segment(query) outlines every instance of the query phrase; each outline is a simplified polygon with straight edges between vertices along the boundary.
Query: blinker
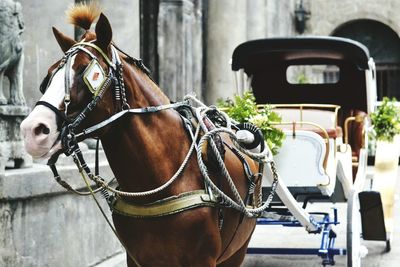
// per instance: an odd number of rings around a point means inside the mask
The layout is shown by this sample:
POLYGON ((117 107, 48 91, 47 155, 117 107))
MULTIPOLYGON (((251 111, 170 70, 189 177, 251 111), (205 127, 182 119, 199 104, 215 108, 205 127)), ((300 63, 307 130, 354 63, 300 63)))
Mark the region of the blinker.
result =
POLYGON ((40 85, 39 89, 42 94, 44 94, 46 91, 48 87, 50 79, 50 75, 47 75, 43 80, 40 85))
MULTIPOLYGON (((94 58, 89 64, 86 68, 83 73, 83 79, 88 88, 93 95, 95 96, 97 95, 99 90, 102 86, 105 81, 106 81, 107 77, 103 69, 98 61, 94 58)), ((61 68, 61 66, 58 67, 53 73, 49 74, 44 78, 39 87, 39 91, 43 94, 47 91, 49 85, 50 85, 51 81, 54 76, 61 68)))
POLYGON ((56 74, 61 68, 61 66, 59 66, 59 67, 52 71, 52 73, 46 75, 44 79, 42 81, 39 87, 39 91, 43 94, 46 92, 49 86, 52 81, 53 78, 56 74))

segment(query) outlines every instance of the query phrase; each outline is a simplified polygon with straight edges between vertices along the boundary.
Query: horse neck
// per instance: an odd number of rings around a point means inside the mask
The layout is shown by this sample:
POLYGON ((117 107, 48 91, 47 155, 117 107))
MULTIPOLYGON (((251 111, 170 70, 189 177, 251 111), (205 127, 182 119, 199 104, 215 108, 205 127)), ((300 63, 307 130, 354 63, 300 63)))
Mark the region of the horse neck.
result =
MULTIPOLYGON (((183 127, 182 122, 177 112, 171 110, 167 110, 156 113, 133 115, 128 115, 113 125, 111 130, 102 139, 103 146, 112 169, 122 189, 129 191, 142 191, 152 189, 163 184, 173 175, 183 161, 189 149, 190 141, 183 127)), ((169 100, 154 83, 149 78, 144 75, 135 73, 132 66, 131 71, 125 70, 125 82, 127 90, 127 97, 131 107, 140 108, 148 106, 167 104, 169 100)), ((168 188, 167 193, 173 194, 184 189, 181 187, 198 187, 188 180, 185 185, 184 179, 180 179, 180 182, 174 184, 168 188)))

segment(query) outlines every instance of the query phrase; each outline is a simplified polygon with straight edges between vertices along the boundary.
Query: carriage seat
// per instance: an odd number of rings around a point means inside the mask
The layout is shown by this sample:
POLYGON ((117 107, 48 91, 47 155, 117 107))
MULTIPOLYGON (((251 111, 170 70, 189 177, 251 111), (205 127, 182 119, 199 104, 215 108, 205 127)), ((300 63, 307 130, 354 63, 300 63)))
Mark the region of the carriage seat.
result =
POLYGON ((314 127, 309 125, 295 122, 295 125, 293 125, 293 121, 291 124, 279 125, 277 127, 283 130, 290 130, 294 128, 295 130, 310 131, 315 133, 319 135, 324 138, 325 138, 325 132, 326 132, 329 138, 331 139, 342 138, 343 136, 343 132, 342 127, 338 126, 337 126, 333 128, 324 128, 324 132, 321 128, 314 126, 314 127))
MULTIPOLYGON (((336 162, 334 158, 334 153, 328 153, 331 148, 330 144, 327 145, 326 140, 316 133, 312 131, 297 130, 294 136, 292 130, 282 130, 285 134, 285 138, 282 146, 279 150, 278 154, 274 156, 277 169, 280 175, 280 179, 282 179, 289 190, 295 198, 302 202, 305 197, 310 195, 317 196, 331 196, 334 190, 336 179, 336 162)), ((264 183, 263 187, 269 187, 270 185, 264 183)), ((265 175, 271 175, 267 169, 265 175)))
POLYGON ((355 179, 358 168, 358 164, 360 155, 360 151, 365 145, 365 141, 364 119, 368 114, 364 112, 359 110, 352 109, 347 110, 343 110, 339 115, 339 123, 343 126, 346 131, 344 136, 345 142, 349 144, 351 148, 353 165, 353 179, 355 179), (348 120, 350 118, 355 118, 351 120, 348 120), (348 122, 346 127, 346 119, 348 122))
MULTIPOLYGON (((341 127, 337 126, 337 117, 339 106, 331 105, 327 105, 322 108, 318 105, 301 104, 299 105, 280 105, 274 106, 273 110, 279 114, 282 118, 282 123, 276 126, 282 129, 286 137, 283 142, 283 144, 275 158, 276 163, 282 179, 292 194, 298 201, 302 201, 307 197, 311 196, 323 199, 332 195, 335 189, 336 181, 336 139, 341 140, 343 135, 341 127)), ((268 185, 264 185, 268 191, 268 185)))
POLYGON ((325 138, 325 131, 328 135, 328 137, 334 139, 343 137, 343 132, 341 127, 336 124, 338 119, 337 112, 340 106, 330 105, 329 108, 333 110, 318 109, 316 105, 305 105, 300 104, 300 105, 288 108, 284 107, 283 108, 278 106, 272 110, 276 112, 282 117, 282 121, 287 122, 292 122, 292 125, 286 124, 279 126, 284 129, 288 129, 288 127, 295 127, 295 131, 296 130, 312 131, 320 135, 325 138))

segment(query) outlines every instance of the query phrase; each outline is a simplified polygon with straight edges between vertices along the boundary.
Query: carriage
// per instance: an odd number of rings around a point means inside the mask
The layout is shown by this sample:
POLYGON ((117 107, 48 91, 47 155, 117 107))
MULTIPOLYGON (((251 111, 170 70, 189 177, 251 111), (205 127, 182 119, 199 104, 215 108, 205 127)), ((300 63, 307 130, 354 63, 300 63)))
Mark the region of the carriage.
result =
MULTIPOLYGON (((258 218, 258 225, 276 225, 304 227, 309 233, 321 233, 321 243, 317 249, 294 248, 270 248, 250 247, 247 252, 257 254, 312 254, 321 256, 323 265, 335 265, 334 255, 347 255, 347 266, 360 266, 361 258, 365 252, 361 244, 361 239, 386 241, 388 251, 390 247, 390 241, 385 230, 384 220, 380 194, 367 188, 366 179, 369 122, 367 114, 373 111, 376 98, 376 75, 374 62, 365 46, 350 39, 331 37, 311 37, 307 38, 283 38, 255 40, 242 43, 234 51, 231 63, 238 95, 250 87, 261 110, 267 102, 282 118, 282 122, 276 125, 286 136, 283 145, 275 159, 280 178, 276 196, 262 218, 258 218), (347 209, 346 249, 334 248, 336 234, 333 228, 339 223, 336 209, 314 213, 308 213, 307 208, 310 202, 346 203, 347 209)), ((268 178, 263 184, 263 196, 267 195, 271 188, 272 174, 267 172, 263 175, 268 178)))

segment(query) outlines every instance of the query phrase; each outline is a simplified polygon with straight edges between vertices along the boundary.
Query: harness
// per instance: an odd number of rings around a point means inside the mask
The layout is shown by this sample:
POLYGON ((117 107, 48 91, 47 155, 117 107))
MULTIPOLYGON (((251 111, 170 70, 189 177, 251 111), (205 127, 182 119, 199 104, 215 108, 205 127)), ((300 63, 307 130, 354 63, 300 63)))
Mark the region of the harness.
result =
MULTIPOLYGON (((84 171, 89 178, 97 184, 98 188, 95 192, 101 191, 112 210, 118 213, 128 214, 135 217, 148 217, 146 210, 153 204, 146 205, 140 208, 136 205, 126 202, 120 197, 109 195, 105 188, 110 189, 109 185, 97 173, 93 174, 85 161, 77 141, 83 140, 89 135, 116 121, 127 114, 140 114, 153 113, 169 109, 174 109, 188 104, 188 101, 158 106, 131 109, 126 98, 125 87, 122 74, 122 63, 116 50, 122 51, 111 44, 112 59, 109 59, 107 55, 97 46, 92 42, 79 42, 67 51, 58 66, 47 80, 47 85, 42 85, 40 89, 43 94, 56 73, 65 66, 65 95, 64 99, 65 111, 63 112, 49 103, 44 101, 38 101, 35 105, 42 105, 51 109, 61 121, 60 130, 60 137, 63 151, 52 156, 48 162, 48 164, 53 173, 55 180, 61 185, 68 190, 81 195, 87 195, 91 192, 81 192, 72 188, 69 184, 62 180, 57 170, 56 161, 61 153, 72 157, 80 172, 84 171), (71 88, 70 81, 71 58, 81 51, 85 52, 91 59, 90 63, 83 73, 84 80, 90 90, 93 94, 93 98, 85 108, 73 119, 68 118, 67 114, 70 101, 70 92, 71 88), (121 110, 112 116, 97 124, 77 132, 76 130, 82 123, 88 115, 98 104, 106 91, 113 82, 114 86, 114 95, 116 102, 120 102, 121 110), (108 75, 101 74, 104 78, 99 85, 95 87, 90 82, 86 74, 90 74, 94 67, 101 71, 102 69, 97 57, 85 47, 87 46, 93 48, 101 54, 108 66, 108 75)), ((216 201, 206 194, 204 190, 201 192, 197 190, 168 198, 162 200, 156 204, 157 208, 148 216, 162 216, 165 214, 171 214, 200 206, 216 206, 216 201)), ((132 58, 128 56, 129 60, 145 73, 149 74, 148 70, 141 61, 132 58)), ((140 195, 153 194, 151 190, 150 192, 141 192, 136 196, 140 195)), ((176 178, 177 178, 184 168, 180 168, 177 173, 176 178)), ((156 191, 160 191, 170 184, 170 183, 156 191)), ((133 192, 130 197, 135 196, 133 192)), ((186 163, 181 165, 184 167, 186 163)))
MULTIPOLYGON (((253 197, 253 203, 248 207, 249 194, 254 195, 255 182, 251 179, 248 194, 245 201, 243 201, 227 169, 213 137, 222 133, 228 135, 231 139, 235 148, 229 147, 236 155, 245 154, 263 166, 265 162, 271 165, 271 169, 275 170, 271 152, 267 148, 260 152, 252 152, 242 147, 231 128, 231 119, 223 112, 218 110, 214 107, 208 107, 192 96, 186 96, 184 101, 170 104, 140 108, 130 108, 127 100, 122 71, 122 64, 115 46, 111 45, 112 59, 92 42, 83 41, 76 44, 67 51, 58 66, 47 80, 47 85, 42 83, 40 92, 44 93, 56 73, 65 66, 65 83, 64 112, 47 102, 40 101, 35 105, 43 105, 55 112, 59 121, 60 136, 62 150, 50 158, 48 163, 56 181, 62 186, 68 190, 81 195, 92 195, 104 216, 104 214, 94 195, 98 190, 107 201, 112 211, 127 216, 139 218, 144 218, 165 216, 200 207, 226 207, 238 210, 245 216, 254 218, 260 215, 270 204, 277 188, 278 176, 274 170, 274 180, 270 194, 265 202, 261 203, 261 189, 258 196, 253 197), (98 162, 96 158, 96 170, 94 175, 86 163, 79 147, 78 142, 99 130, 128 114, 143 114, 154 113, 164 110, 190 106, 192 101, 199 106, 195 110, 195 116, 198 122, 193 132, 193 125, 183 118, 184 124, 188 130, 192 143, 184 160, 172 178, 164 184, 155 189, 142 192, 124 192, 110 186, 98 173, 98 162), (125 198, 151 195, 161 191, 174 182, 182 173, 193 153, 196 153, 199 167, 204 179, 204 190, 197 190, 183 193, 143 205, 133 204, 125 198), (68 118, 68 107, 71 101, 70 96, 71 85, 70 80, 71 57, 82 51, 92 59, 83 75, 86 84, 93 95, 93 99, 89 103, 75 118, 68 118), (114 97, 120 108, 117 113, 99 123, 77 132, 77 129, 98 104, 112 83, 114 87, 114 97), (55 163, 61 153, 72 157, 90 192, 81 192, 74 189, 59 176, 55 163), (209 175, 208 168, 203 161, 202 150, 207 143, 214 154, 217 165, 226 179, 233 194, 233 199, 224 193, 212 180, 209 175), (106 75, 96 56, 85 47, 91 47, 100 53, 109 68, 106 75), (205 124, 205 119, 210 111, 218 116, 215 126, 210 130, 205 124), (86 177, 95 182, 97 189, 91 187, 86 177), (101 81, 95 82, 91 75, 97 75, 101 77, 101 81), (109 191, 115 194, 110 196, 109 191)), ((147 74, 149 73, 141 61, 129 57, 130 61, 147 74)), ((250 168, 244 163, 244 171, 248 173, 250 168)), ((107 218, 109 225, 113 228, 107 218)), ((259 171, 262 173, 262 166, 259 171)), ((114 233, 118 236, 114 228, 114 233)))
MULTIPOLYGON (((60 69, 65 67, 65 94, 64 101, 65 109, 64 113, 47 102, 39 101, 36 105, 43 105, 53 110, 62 121, 60 133, 62 152, 52 156, 48 162, 55 178, 65 189, 76 192, 59 176, 55 163, 61 153, 72 157, 79 170, 84 171, 89 178, 97 185, 113 211, 128 214, 125 210, 119 210, 115 207, 126 207, 127 205, 116 205, 122 199, 108 194, 107 190, 124 197, 139 197, 154 194, 163 190, 179 177, 192 154, 196 151, 200 169, 205 181, 205 191, 209 196, 208 201, 203 201, 201 196, 195 206, 208 206, 212 205, 233 208, 241 212, 248 217, 256 217, 271 203, 277 184, 277 178, 273 183, 270 195, 264 205, 258 206, 261 202, 261 196, 258 196, 259 201, 250 207, 241 198, 225 165, 222 157, 214 140, 214 136, 223 133, 228 134, 237 149, 229 148, 237 155, 243 153, 263 164, 272 162, 272 155, 267 148, 259 153, 253 153, 242 147, 231 129, 232 125, 231 120, 226 114, 213 107, 208 107, 194 97, 189 95, 181 102, 157 106, 152 106, 141 108, 130 108, 126 98, 126 92, 122 72, 122 64, 116 48, 111 44, 112 59, 111 59, 97 46, 92 42, 83 41, 76 44, 67 51, 58 66, 49 78, 49 82, 60 69), (77 141, 84 140, 87 136, 129 114, 141 114, 154 113, 164 110, 190 106, 190 100, 198 105, 194 112, 198 123, 195 133, 189 130, 192 140, 192 144, 185 159, 173 177, 166 183, 152 190, 141 192, 125 192, 113 188, 97 173, 93 174, 85 161, 77 141), (89 66, 85 69, 83 77, 88 81, 86 83, 93 94, 93 99, 75 118, 71 119, 67 116, 70 100, 70 79, 71 57, 81 51, 88 55, 91 59, 89 66), (116 102, 120 103, 121 109, 115 114, 99 123, 77 132, 76 130, 100 101, 106 91, 114 83, 114 95, 116 102), (203 162, 202 149, 206 143, 210 146, 221 172, 226 179, 234 196, 234 200, 226 195, 212 180, 209 175, 207 165, 203 162), (100 83, 96 84, 91 83, 87 75, 93 68, 102 69, 97 57, 85 47, 92 47, 101 54, 108 66, 108 73, 100 83), (219 118, 213 120, 218 124, 210 131, 204 121, 208 121, 212 124, 211 119, 205 120, 209 113, 217 114, 219 118), (200 130, 204 133, 200 139, 200 130)), ((186 210, 186 202, 182 201, 177 205, 169 205, 170 198, 162 201, 166 208, 161 212, 167 214, 175 213, 175 210, 186 210)), ((140 61, 131 59, 132 62, 148 75, 148 71, 140 61)), ((250 181, 249 193, 253 194, 255 185, 254 181, 250 181)), ((247 165, 243 163, 247 177, 250 178, 249 169, 247 165)), ((145 214, 134 213, 133 217, 146 217, 145 214)), ((41 91, 45 93, 47 86, 41 86, 41 91)), ((198 192, 189 192, 199 196, 203 194, 198 192)), ((239 157, 244 163, 243 157, 239 157)), ((184 197, 181 195, 176 198, 184 197)))

